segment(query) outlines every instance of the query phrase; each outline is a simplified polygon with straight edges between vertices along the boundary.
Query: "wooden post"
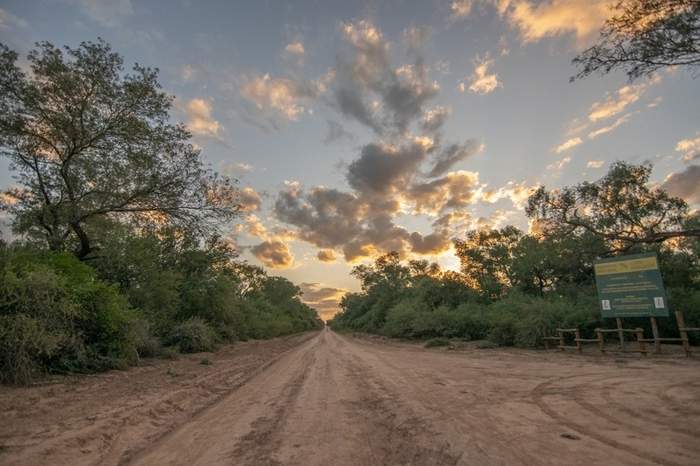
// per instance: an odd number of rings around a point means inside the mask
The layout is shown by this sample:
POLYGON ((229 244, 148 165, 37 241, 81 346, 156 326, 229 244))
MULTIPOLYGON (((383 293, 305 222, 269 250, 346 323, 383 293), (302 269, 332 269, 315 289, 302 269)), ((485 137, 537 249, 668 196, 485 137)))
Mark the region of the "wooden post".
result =
POLYGON ((559 345, 560 349, 562 352, 565 351, 565 345, 564 332, 558 329, 557 332, 559 336, 559 345))
POLYGON ((600 328, 596 328, 596 332, 598 340, 598 347, 601 354, 605 353, 604 344, 604 338, 603 333, 600 328))
POLYGON ((655 348, 654 352, 657 354, 661 353, 661 343, 659 335, 659 333, 657 321, 655 317, 650 317, 652 331, 654 342, 654 348, 655 348))
POLYGON ((624 350, 624 333, 621 318, 617 317, 616 320, 619 342, 619 348, 620 350, 624 350))
POLYGON ((683 315, 681 311, 675 311, 675 314, 680 335, 687 358, 691 356, 691 352, 688 335, 687 331, 685 329, 685 324, 683 315))
POLYGON ((636 333, 638 344, 639 342, 640 351, 642 355, 647 356, 646 344, 644 340, 644 336, 643 329, 641 328, 636 328, 636 333))
POLYGON ((575 330, 576 347, 579 354, 582 353, 582 344, 580 340, 581 338, 580 331, 577 327, 575 330))

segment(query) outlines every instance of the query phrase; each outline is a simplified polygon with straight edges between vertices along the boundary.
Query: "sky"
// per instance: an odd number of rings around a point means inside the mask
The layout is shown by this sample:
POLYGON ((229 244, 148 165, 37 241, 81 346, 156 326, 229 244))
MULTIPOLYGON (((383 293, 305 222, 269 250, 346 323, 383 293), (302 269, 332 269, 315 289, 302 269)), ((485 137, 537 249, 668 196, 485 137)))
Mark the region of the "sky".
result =
MULTIPOLYGON (((187 125, 207 164, 214 170, 239 179, 243 209, 240 219, 226 232, 238 245, 242 258, 301 285, 305 300, 329 318, 343 293, 360 288, 351 267, 394 249, 404 257, 435 261, 450 269, 459 268, 451 242, 473 228, 515 225, 526 231, 529 226, 523 208, 530 190, 539 185, 555 188, 601 177, 614 160, 654 164, 653 181, 697 207, 700 201, 700 81, 685 69, 669 69, 630 83, 622 72, 569 82, 576 71, 570 59, 593 43, 609 12, 609 0, 462 0, 312 1, 0 0, 0 41, 24 56, 37 40, 72 46, 101 37, 123 56, 128 68, 135 63, 159 68, 162 88, 175 98, 171 118, 187 125)), ((6 160, 0 160, 0 189, 15 183, 6 160)))

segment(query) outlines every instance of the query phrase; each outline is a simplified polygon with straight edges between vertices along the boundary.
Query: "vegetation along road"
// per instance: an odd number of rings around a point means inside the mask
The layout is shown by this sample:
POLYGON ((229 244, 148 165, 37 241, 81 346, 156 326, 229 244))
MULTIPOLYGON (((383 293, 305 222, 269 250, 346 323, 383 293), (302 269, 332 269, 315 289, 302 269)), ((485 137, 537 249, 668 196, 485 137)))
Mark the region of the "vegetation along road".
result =
POLYGON ((268 341, 243 343, 211 356, 210 364, 200 363, 201 355, 120 372, 28 388, 2 388, 0 406, 5 421, 0 427, 0 464, 236 464, 241 465, 488 464, 696 464, 700 454, 700 363, 695 359, 579 356, 508 349, 427 350, 414 345, 356 338, 326 330, 268 341))

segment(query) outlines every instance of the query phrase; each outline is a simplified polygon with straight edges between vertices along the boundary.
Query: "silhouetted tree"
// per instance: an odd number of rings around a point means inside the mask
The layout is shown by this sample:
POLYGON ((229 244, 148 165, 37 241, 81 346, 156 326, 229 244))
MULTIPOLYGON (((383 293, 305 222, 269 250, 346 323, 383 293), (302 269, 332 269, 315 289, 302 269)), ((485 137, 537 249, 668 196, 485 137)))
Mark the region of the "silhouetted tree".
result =
POLYGON ((614 6, 612 17, 606 21, 602 29, 598 43, 578 55, 572 62, 579 67, 579 72, 571 80, 582 78, 596 72, 607 74, 614 69, 623 69, 631 80, 650 74, 659 69, 671 66, 684 66, 695 67, 700 65, 700 0, 621 0, 614 6))
POLYGON ((31 71, 23 71, 17 64, 18 54, 0 43, 0 152, 11 160, 20 187, 6 192, 4 208, 14 214, 14 228, 16 232, 44 239, 52 250, 62 250, 74 246, 78 258, 85 258, 96 249, 92 226, 107 218, 124 222, 165 224, 206 234, 219 222, 231 219, 237 212, 237 191, 228 179, 220 177, 203 166, 199 150, 189 143, 190 135, 183 125, 169 123, 173 98, 160 90, 157 70, 135 65, 131 73, 123 73, 123 59, 101 39, 96 42, 84 42, 77 48, 60 49, 47 42, 41 42, 27 55, 31 71))
POLYGON ((574 186, 551 191, 541 187, 529 197, 526 214, 534 221, 546 236, 562 236, 576 234, 586 231, 604 239, 613 251, 625 251, 637 244, 661 243, 672 238, 689 237, 700 237, 700 228, 688 223, 688 205, 684 200, 671 196, 660 187, 650 187, 648 183, 652 168, 650 165, 634 165, 623 162, 616 162, 602 179, 595 182, 584 182, 574 186))

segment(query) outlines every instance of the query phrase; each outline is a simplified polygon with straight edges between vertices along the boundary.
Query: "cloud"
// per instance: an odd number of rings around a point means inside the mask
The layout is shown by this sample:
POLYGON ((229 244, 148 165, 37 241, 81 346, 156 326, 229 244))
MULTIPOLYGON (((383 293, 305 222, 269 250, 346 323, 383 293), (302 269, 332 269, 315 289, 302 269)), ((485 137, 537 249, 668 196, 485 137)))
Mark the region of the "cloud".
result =
POLYGON ((604 161, 602 160, 591 160, 587 162, 587 168, 592 168, 596 169, 600 168, 604 165, 604 161))
POLYGON ((635 85, 627 85, 620 88, 613 94, 608 94, 605 101, 594 103, 591 107, 588 118, 592 122, 594 122, 614 116, 624 111, 630 105, 638 101, 645 92, 652 86, 661 82, 661 78, 657 75, 649 80, 635 85))
POLYGON ((265 240, 269 238, 268 232, 266 227, 265 227, 257 216, 253 214, 250 214, 245 216, 242 223, 235 225, 234 230, 235 233, 240 233, 244 232, 251 236, 265 240))
POLYGON ((600 128, 589 133, 588 136, 589 139, 593 139, 599 136, 607 133, 612 131, 628 121, 630 117, 638 113, 640 113, 638 111, 630 112, 620 117, 614 122, 610 125, 600 128))
MULTIPOLYGON (((380 135, 391 133, 403 134, 412 122, 422 117, 424 105, 436 95, 440 87, 427 79, 427 69, 418 49, 412 48, 411 52, 414 57, 413 63, 394 68, 391 63, 389 43, 385 40, 380 30, 369 21, 361 20, 342 24, 341 29, 344 48, 338 53, 337 68, 337 85, 333 94, 336 107, 344 116, 351 118, 368 127, 380 135)), ((414 33, 410 33, 415 47, 415 36, 422 36, 426 34, 423 29, 416 29, 414 33)))
POLYGON ((183 81, 188 82, 193 80, 202 73, 202 69, 195 65, 189 64, 185 64, 180 67, 180 77, 183 81))
POLYGON ((424 255, 437 255, 450 249, 452 242, 449 235, 446 231, 442 231, 429 234, 424 236, 419 233, 415 232, 410 235, 411 252, 424 255))
POLYGON ((291 267, 294 262, 294 258, 286 243, 278 239, 269 239, 251 248, 251 251, 257 259, 261 261, 267 267, 275 269, 282 269, 291 267))
POLYGON ((299 41, 295 41, 290 43, 286 45, 285 50, 286 53, 292 55, 299 56, 303 56, 305 53, 305 49, 303 43, 299 41))
POLYGON ((406 47, 411 53, 418 54, 422 51, 423 47, 429 42, 432 34, 432 29, 428 26, 415 26, 415 25, 405 29, 402 35, 402 39, 406 47))
POLYGON ((317 254, 317 259, 322 262, 329 263, 335 262, 336 260, 335 252, 331 249, 321 249, 317 254))
POLYGON ((519 30, 523 43, 536 42, 544 38, 570 34, 575 36, 580 46, 596 36, 601 26, 611 13, 612 0, 546 0, 539 2, 533 2, 529 0, 497 0, 490 2, 496 5, 502 16, 514 27, 519 30))
POLYGON ((567 156, 555 162, 546 166, 546 170, 549 171, 560 171, 571 161, 571 157, 567 156))
POLYGON ((462 208, 474 203, 479 200, 479 191, 480 186, 478 173, 466 171, 459 171, 449 173, 443 177, 429 182, 416 184, 410 187, 402 196, 413 205, 413 213, 425 213, 435 215, 449 208, 462 208))
POLYGON ((592 40, 597 35, 600 28, 610 15, 614 0, 543 0, 539 1, 527 0, 454 0, 451 5, 450 19, 459 20, 467 18, 474 10, 474 6, 478 4, 495 8, 498 14, 502 18, 513 28, 517 30, 523 43, 537 42, 545 38, 566 35, 573 35, 576 39, 578 46, 583 46, 592 40))
POLYGON ((320 94, 322 90, 319 86, 309 83, 301 82, 286 78, 273 78, 268 74, 252 78, 241 90, 241 95, 255 105, 257 109, 263 112, 279 115, 288 120, 295 120, 306 111, 306 102, 320 94))
POLYGON ((402 146, 387 144, 369 143, 363 147, 359 158, 353 161, 348 167, 347 178, 349 184, 358 191, 369 191, 379 193, 387 193, 402 190, 407 186, 416 174, 418 166, 425 160, 428 153, 433 147, 430 143, 422 143, 422 141, 414 141, 402 146))
POLYGON ((352 261, 391 251, 397 251, 403 256, 409 253, 422 254, 432 253, 446 246, 446 236, 441 229, 425 235, 416 232, 412 233, 393 222, 400 209, 400 204, 396 198, 400 197, 406 203, 422 202, 418 196, 423 196, 424 204, 419 208, 434 209, 427 204, 431 189, 440 193, 433 193, 434 199, 440 199, 441 205, 462 205, 469 194, 461 173, 451 174, 410 197, 394 193, 390 195, 375 192, 371 189, 366 192, 347 193, 330 188, 316 187, 305 193, 297 183, 290 183, 278 196, 274 210, 278 219, 297 228, 297 238, 324 249, 342 248, 345 260, 352 261))
POLYGON ((300 286, 302 293, 301 300, 311 307, 316 309, 322 319, 328 320, 340 310, 339 304, 340 300, 348 291, 347 289, 333 287, 318 283, 301 283, 300 286))
POLYGON ((333 120, 327 120, 328 130, 326 135, 323 141, 326 144, 331 144, 331 143, 343 140, 351 141, 355 141, 355 136, 351 133, 345 130, 345 128, 339 123, 333 120))
POLYGON ((131 0, 78 0, 78 2, 87 16, 105 26, 110 27, 118 26, 126 17, 133 15, 134 12, 131 0))
POLYGON ((245 187, 239 190, 239 194, 238 203, 240 204, 242 212, 250 212, 257 211, 260 209, 262 202, 260 195, 251 187, 245 187))
POLYGON ((433 177, 441 176, 451 169, 455 164, 484 150, 484 145, 474 139, 470 139, 463 144, 451 144, 438 154, 435 158, 435 163, 428 176, 433 177))
MULTIPOLYGON (((352 262, 395 250, 402 257, 439 254, 450 248, 453 231, 462 215, 452 212, 479 201, 482 188, 477 173, 451 170, 460 162, 484 148, 475 140, 442 145, 441 130, 451 112, 449 107, 428 105, 440 88, 428 78, 421 50, 431 34, 428 28, 410 28, 404 31, 402 38, 409 61, 396 67, 392 62, 390 43, 373 23, 362 20, 341 24, 342 42, 338 51, 334 81, 327 102, 344 117, 360 123, 374 131, 379 138, 360 147, 355 158, 345 166, 345 178, 350 189, 346 191, 320 186, 305 189, 297 182, 287 182, 276 198, 273 211, 276 219, 290 226, 295 238, 320 248, 317 257, 320 261, 333 260, 340 250, 345 260, 352 262), (412 231, 399 224, 397 218, 409 212, 442 217, 442 222, 433 222, 432 231, 412 231)), ((328 119, 327 142, 346 137, 343 125, 328 119)))
POLYGON ((451 72, 450 68, 451 66, 449 61, 447 60, 442 59, 435 61, 430 68, 437 72, 444 75, 449 75, 451 72))
POLYGON ((490 203, 494 203, 502 199, 509 199, 513 205, 519 209, 524 209, 526 202, 531 194, 537 189, 538 185, 531 186, 526 184, 525 182, 517 183, 513 181, 509 181, 506 185, 496 190, 483 190, 481 194, 481 201, 490 203))
POLYGON ((681 140, 676 144, 675 151, 682 153, 682 160, 688 162, 700 158, 700 132, 698 132, 695 138, 691 139, 685 139, 681 140))
POLYGON ((25 28, 29 25, 25 20, 14 15, 2 8, 0 8, 0 30, 7 30, 13 27, 25 28))
POLYGON ((553 149, 555 153, 559 154, 581 144, 584 141, 579 137, 575 137, 570 139, 569 139, 563 143, 553 149))
POLYGON ((210 101, 199 98, 195 98, 187 102, 185 106, 185 112, 188 118, 187 125, 190 132, 195 135, 217 137, 221 128, 219 122, 211 117, 212 106, 210 101))
POLYGON ((238 162, 240 163, 221 163, 221 172, 229 176, 234 176, 238 174, 248 173, 254 171, 253 165, 246 163, 238 162))
POLYGON ((684 171, 670 174, 666 179, 662 187, 671 195, 685 199, 690 204, 700 204, 700 165, 692 165, 687 167, 684 171))
POLYGON ((462 234, 465 230, 469 229, 472 221, 472 215, 468 212, 464 210, 457 210, 455 211, 447 212, 436 219, 433 223, 433 225, 436 229, 449 232, 453 234, 462 234))
POLYGON ((475 1, 473 0, 454 0, 451 4, 450 8, 451 12, 451 19, 462 19, 468 17, 474 5, 475 1))
POLYGON ((514 211, 497 210, 487 217, 480 217, 475 220, 472 224, 470 228, 482 230, 483 229, 494 229, 502 227, 506 222, 510 218, 514 216, 518 212, 514 211))
POLYGON ((298 227, 300 238, 321 248, 334 248, 342 245, 352 240, 360 234, 363 228, 363 219, 368 210, 368 206, 353 194, 339 191, 335 189, 316 187, 305 194, 297 184, 288 184, 285 190, 279 193, 274 206, 275 215, 282 221, 298 227))
POLYGON ((426 110, 421 119, 421 128, 427 132, 437 132, 443 125, 451 113, 451 109, 449 107, 439 106, 434 107, 434 108, 426 110))
MULTIPOLYGON (((494 73, 489 74, 489 69, 495 61, 487 56, 482 59, 477 58, 475 62, 475 68, 473 73, 469 79, 468 88, 470 92, 482 95, 490 93, 497 89, 498 87, 502 87, 502 83, 498 81, 498 75, 494 73)), ((466 92, 467 88, 467 83, 463 82, 458 85, 461 92, 466 92)))

